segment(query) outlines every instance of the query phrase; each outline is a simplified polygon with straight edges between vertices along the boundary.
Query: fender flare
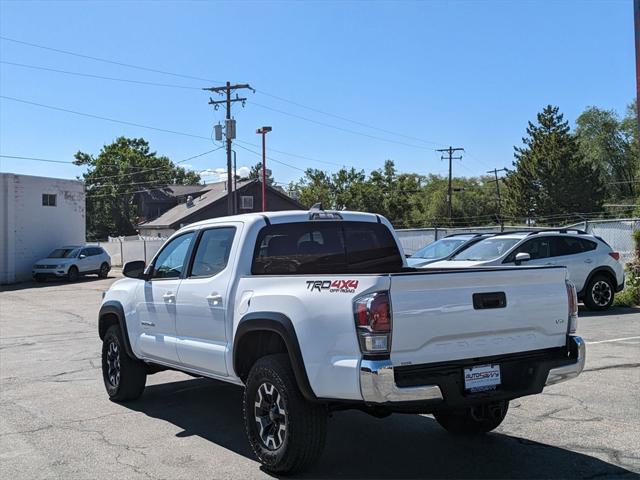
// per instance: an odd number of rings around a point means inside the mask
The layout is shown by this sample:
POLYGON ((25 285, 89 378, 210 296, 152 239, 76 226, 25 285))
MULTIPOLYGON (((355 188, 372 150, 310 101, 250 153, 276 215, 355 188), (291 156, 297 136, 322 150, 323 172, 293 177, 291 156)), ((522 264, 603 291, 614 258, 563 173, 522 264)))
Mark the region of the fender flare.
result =
POLYGON ((608 266, 599 266, 590 272, 584 284, 582 290, 578 294, 579 296, 583 296, 589 283, 595 275, 603 273, 610 275, 614 282, 613 288, 617 291, 618 286, 616 274, 612 268, 608 266))
POLYGON ((250 332, 259 331, 267 331, 276 333, 282 338, 285 344, 296 381, 301 392, 305 398, 310 401, 319 401, 312 389, 308 378, 295 329, 292 322, 286 315, 276 312, 252 312, 242 317, 239 323, 234 337, 233 352, 233 362, 234 372, 238 370, 238 365, 239 359, 237 349, 243 336, 250 332))
POLYGON ((132 359, 137 360, 134 354, 130 343, 124 310, 120 302, 112 300, 103 303, 100 309, 99 314, 98 327, 100 340, 103 340, 109 325, 106 320, 107 315, 114 315, 120 328, 122 337, 124 340, 124 346, 126 354, 132 359))

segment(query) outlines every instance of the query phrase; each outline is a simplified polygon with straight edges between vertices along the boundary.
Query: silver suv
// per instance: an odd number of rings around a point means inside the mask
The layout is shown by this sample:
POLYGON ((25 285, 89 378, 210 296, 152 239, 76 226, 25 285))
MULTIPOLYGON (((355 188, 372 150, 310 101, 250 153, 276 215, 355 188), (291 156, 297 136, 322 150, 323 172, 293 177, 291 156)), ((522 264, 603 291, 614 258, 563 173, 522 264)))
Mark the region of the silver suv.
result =
POLYGON ((101 278, 106 278, 111 268, 111 260, 109 255, 100 246, 84 246, 72 245, 58 248, 54 250, 45 258, 36 261, 32 268, 32 275, 35 280, 39 282, 45 281, 48 278, 65 278, 70 281, 76 281, 80 275, 91 274, 96 274, 101 278))
POLYGON ((533 265, 563 266, 567 267, 570 279, 575 285, 578 291, 578 296, 590 310, 604 310, 612 305, 615 293, 624 289, 624 269, 619 260, 619 253, 614 251, 602 238, 588 234, 580 230, 568 229, 559 230, 505 232, 480 241, 447 260, 429 264, 424 268, 463 267, 472 267, 522 264, 533 265))

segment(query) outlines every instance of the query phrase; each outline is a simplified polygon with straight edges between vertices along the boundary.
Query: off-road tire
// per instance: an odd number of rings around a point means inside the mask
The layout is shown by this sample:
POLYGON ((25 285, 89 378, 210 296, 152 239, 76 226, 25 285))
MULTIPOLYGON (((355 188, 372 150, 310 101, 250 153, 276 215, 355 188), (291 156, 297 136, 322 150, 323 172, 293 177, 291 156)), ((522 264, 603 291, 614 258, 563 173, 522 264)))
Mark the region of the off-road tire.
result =
POLYGON ((144 362, 133 359, 126 353, 119 325, 112 325, 107 331, 103 339, 102 356, 102 368, 104 384, 110 399, 116 402, 123 402, 137 399, 143 393, 146 382, 146 367, 144 362), (114 366, 117 366, 117 372, 114 372, 114 366))
POLYGON ((108 274, 110 270, 108 263, 104 262, 102 264, 98 273, 98 277, 102 279, 104 279, 108 277, 108 274))
POLYGON ((67 280, 70 282, 74 282, 78 280, 79 278, 79 272, 77 267, 73 266, 71 266, 68 271, 67 276, 67 280))
MULTIPOLYGON (((307 402, 299 389, 287 355, 283 354, 264 356, 256 362, 249 373, 243 398, 243 412, 246 433, 254 453, 267 471, 278 474, 291 474, 305 470, 318 460, 323 450, 326 436, 327 411, 324 405, 307 402), (264 398, 259 395, 259 390, 263 392, 271 390, 281 403, 275 407, 280 407, 283 412, 281 424, 286 426, 283 440, 279 435, 276 441, 271 440, 270 449, 261 436, 261 429, 258 423, 256 413, 259 409, 256 404, 264 398)), ((265 433, 268 428, 261 428, 265 433)))
POLYGON ((462 409, 451 411, 446 411, 434 413, 434 417, 439 424, 450 433, 471 435, 488 433, 498 427, 502 423, 507 413, 509 404, 508 400, 489 404, 481 405, 471 408, 462 409))
POLYGON ((615 286, 612 282, 611 278, 607 275, 597 274, 587 283, 584 293, 584 304, 589 310, 600 311, 610 308, 613 303, 615 295, 615 286))

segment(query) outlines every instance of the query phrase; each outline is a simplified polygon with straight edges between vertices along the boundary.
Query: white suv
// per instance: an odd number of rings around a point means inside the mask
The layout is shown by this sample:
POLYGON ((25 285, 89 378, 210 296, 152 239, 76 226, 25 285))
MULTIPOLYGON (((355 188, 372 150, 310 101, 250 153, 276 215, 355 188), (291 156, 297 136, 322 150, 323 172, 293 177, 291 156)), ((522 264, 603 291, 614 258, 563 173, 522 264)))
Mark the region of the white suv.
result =
POLYGON ((32 276, 36 281, 40 282, 44 281, 48 278, 65 278, 70 281, 76 281, 80 275, 91 274, 96 274, 101 278, 106 278, 111 268, 111 260, 109 255, 99 246, 81 246, 74 245, 70 246, 65 246, 55 249, 45 258, 39 260, 32 266, 32 276))
POLYGON ((526 262, 526 265, 567 266, 569 278, 575 285, 580 299, 584 301, 585 306, 592 310, 604 310, 612 305, 615 293, 623 290, 625 277, 623 267, 619 260, 619 253, 614 251, 603 239, 579 230, 555 230, 516 232, 505 232, 483 240, 447 260, 430 264, 424 268, 499 266, 497 265, 520 265, 526 262))

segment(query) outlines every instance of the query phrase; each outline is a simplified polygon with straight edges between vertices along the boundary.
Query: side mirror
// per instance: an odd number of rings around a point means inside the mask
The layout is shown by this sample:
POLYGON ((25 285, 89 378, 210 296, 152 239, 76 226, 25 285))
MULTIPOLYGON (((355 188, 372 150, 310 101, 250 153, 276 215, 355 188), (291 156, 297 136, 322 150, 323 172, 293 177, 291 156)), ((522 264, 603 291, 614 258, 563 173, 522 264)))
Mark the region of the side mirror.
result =
POLYGON ((140 279, 144 279, 144 273, 146 265, 144 261, 130 261, 125 264, 122 271, 124 276, 131 278, 140 279))
POLYGON ((524 262, 530 261, 531 257, 529 253, 522 252, 515 255, 515 265, 520 265, 524 262))
POLYGON ((87 257, 85 254, 80 254, 79 257, 79 259, 83 259, 87 257))

